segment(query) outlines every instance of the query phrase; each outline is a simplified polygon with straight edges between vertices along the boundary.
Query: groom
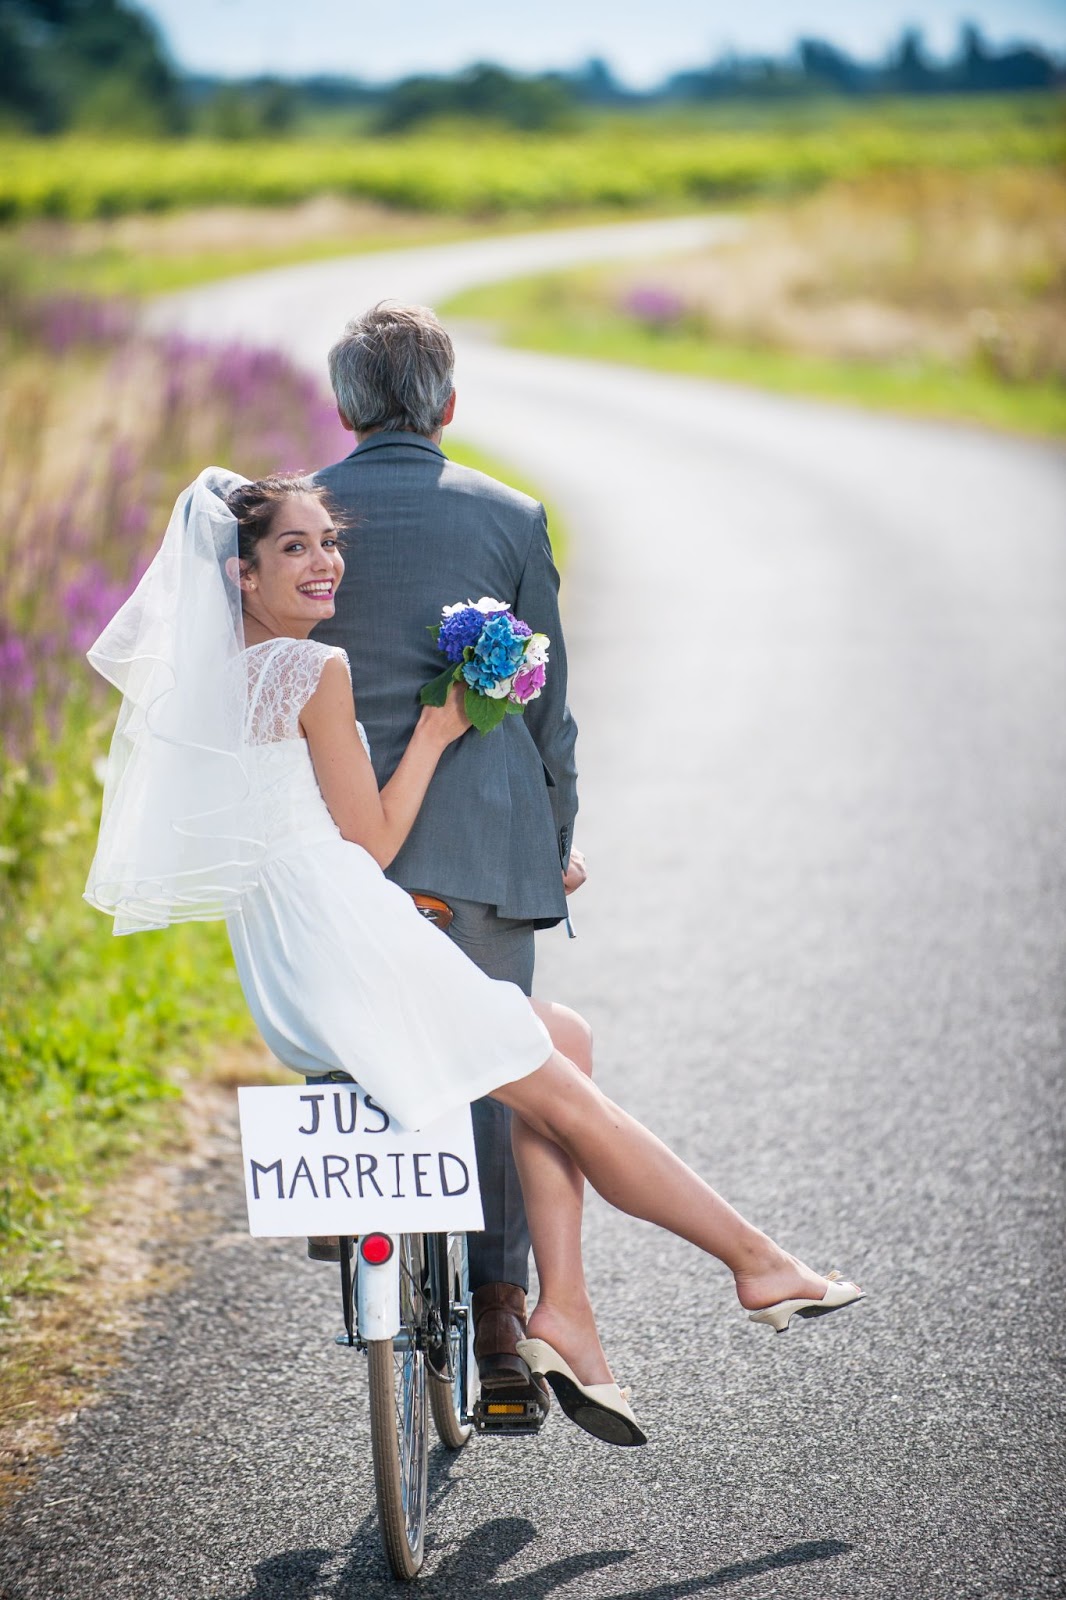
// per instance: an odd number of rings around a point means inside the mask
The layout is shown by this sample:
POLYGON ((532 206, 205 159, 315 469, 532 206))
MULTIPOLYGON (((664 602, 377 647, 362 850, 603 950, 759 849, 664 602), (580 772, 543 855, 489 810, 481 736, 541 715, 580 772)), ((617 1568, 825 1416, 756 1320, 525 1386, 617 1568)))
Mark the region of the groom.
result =
MULTIPOLYGON (((570 849, 576 809, 575 725, 566 705, 566 660, 557 602, 558 584, 542 505, 491 478, 448 461, 439 442, 455 411, 453 344, 428 308, 383 303, 350 322, 328 358, 340 418, 357 443, 348 458, 315 474, 347 521, 346 578, 338 592, 335 616, 315 629, 317 639, 344 647, 350 659, 358 715, 366 730, 379 785, 392 776, 419 714, 419 689, 442 669, 428 630, 446 604, 492 596, 551 641, 546 687, 521 717, 509 717, 485 738, 472 731, 445 752, 409 838, 387 872, 400 886, 440 896, 455 912, 448 934, 490 977, 510 980, 530 994, 534 967, 534 928, 551 926, 566 916, 565 895, 585 879, 580 855, 570 849)), ((514 1347, 524 1333, 530 1239, 510 1145, 510 1112, 488 1097, 472 1107, 486 1229, 469 1237, 476 1352, 485 1402, 522 1406, 528 1421, 542 1422, 549 1401, 514 1347)))

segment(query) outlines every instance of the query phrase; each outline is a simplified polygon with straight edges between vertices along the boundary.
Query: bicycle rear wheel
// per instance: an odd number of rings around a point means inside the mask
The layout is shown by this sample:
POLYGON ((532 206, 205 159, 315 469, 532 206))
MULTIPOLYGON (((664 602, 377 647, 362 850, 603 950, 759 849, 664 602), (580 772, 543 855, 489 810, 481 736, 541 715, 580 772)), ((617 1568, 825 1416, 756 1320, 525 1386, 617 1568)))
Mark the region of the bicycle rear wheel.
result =
POLYGON ((466 1234, 430 1235, 429 1244, 436 1252, 436 1275, 440 1286, 436 1297, 446 1332, 447 1375, 434 1371, 432 1363, 426 1368, 431 1412, 438 1436, 447 1449, 458 1450, 465 1445, 473 1430, 471 1418, 477 1394, 477 1369, 473 1351, 473 1326, 470 1302, 466 1234))
POLYGON ((423 1562, 427 1489, 427 1435, 426 1372, 421 1335, 426 1319, 427 1266, 423 1235, 402 1235, 397 1242, 400 1254, 400 1331, 394 1338, 367 1342, 370 1395, 371 1437, 375 1484, 383 1545, 392 1573, 400 1579, 414 1578, 423 1562))

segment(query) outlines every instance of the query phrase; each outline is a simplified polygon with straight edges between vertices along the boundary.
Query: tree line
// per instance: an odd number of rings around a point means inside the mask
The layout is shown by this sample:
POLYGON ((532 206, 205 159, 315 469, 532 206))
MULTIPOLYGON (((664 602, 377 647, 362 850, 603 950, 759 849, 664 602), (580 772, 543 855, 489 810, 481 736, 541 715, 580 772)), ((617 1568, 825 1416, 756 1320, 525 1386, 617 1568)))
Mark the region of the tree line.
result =
POLYGON ((78 129, 169 136, 193 133, 227 139, 290 135, 322 119, 352 117, 365 132, 390 135, 442 120, 477 120, 531 130, 564 130, 589 110, 620 110, 751 101, 785 101, 822 96, 941 95, 1048 90, 1063 85, 1063 67, 1046 49, 1027 43, 995 49, 971 23, 962 28, 955 54, 945 61, 932 58, 918 29, 908 29, 880 61, 862 62, 823 38, 803 38, 783 57, 732 55, 673 74, 653 89, 637 92, 621 82, 604 59, 592 59, 576 70, 524 75, 492 63, 478 63, 453 75, 419 75, 381 86, 354 77, 258 78, 233 81, 183 74, 170 62, 155 24, 129 0, 0 0, 0 129, 46 134, 78 129))

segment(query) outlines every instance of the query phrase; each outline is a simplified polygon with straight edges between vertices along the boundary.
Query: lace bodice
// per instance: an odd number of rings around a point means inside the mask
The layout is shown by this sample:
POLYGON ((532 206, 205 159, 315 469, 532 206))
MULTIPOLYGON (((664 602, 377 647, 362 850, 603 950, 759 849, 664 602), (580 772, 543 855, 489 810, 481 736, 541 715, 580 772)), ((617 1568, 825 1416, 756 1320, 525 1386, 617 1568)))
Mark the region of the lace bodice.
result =
MULTIPOLYGON (((338 830, 319 790, 307 742, 300 734, 299 716, 318 684, 326 662, 336 655, 349 667, 345 651, 310 640, 280 639, 250 647, 241 658, 248 675, 247 727, 252 763, 250 773, 254 801, 258 811, 257 827, 270 855, 289 854, 319 840, 339 837, 338 830)), ((357 723, 358 734, 369 755, 369 749, 362 726, 357 723)))
POLYGON ((285 638, 249 647, 244 654, 248 683, 247 729, 249 742, 254 745, 265 745, 300 738, 299 715, 317 687, 326 662, 333 657, 340 658, 351 676, 348 658, 343 649, 311 640, 285 638))

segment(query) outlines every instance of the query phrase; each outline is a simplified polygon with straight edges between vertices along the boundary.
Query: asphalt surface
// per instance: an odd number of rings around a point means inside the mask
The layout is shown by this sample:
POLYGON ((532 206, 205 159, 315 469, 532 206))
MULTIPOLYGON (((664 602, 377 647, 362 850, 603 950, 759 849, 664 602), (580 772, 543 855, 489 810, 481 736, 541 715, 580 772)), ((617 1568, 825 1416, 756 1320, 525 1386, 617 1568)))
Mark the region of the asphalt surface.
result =
MULTIPOLYGON (((703 383, 502 351, 465 339, 458 380, 463 435, 519 465, 565 513, 573 535, 566 617, 584 782, 577 841, 589 855, 590 880, 574 907, 579 939, 542 938, 538 987, 581 1008, 596 1026, 600 1080, 757 1221, 818 1265, 838 1264, 868 1288, 864 1305, 780 1337, 745 1322, 721 1268, 591 1200, 586 1253, 606 1346, 651 1440, 646 1450, 611 1451, 555 1416, 536 1441, 477 1441, 456 1459, 434 1451, 426 1595, 668 1600, 723 1591, 738 1600, 946 1600, 1063 1595, 1062 959, 1066 929, 1066 457, 1053 447, 785 401, 703 383)), ((100 1406, 85 1412, 2 1525, 3 1600, 363 1600, 394 1592, 377 1541, 361 1359, 331 1344, 338 1321, 332 1270, 301 1261, 299 1245, 246 1238, 236 1149, 221 1131, 214 1160, 189 1178, 189 1202, 212 1219, 183 1292, 155 1305, 100 1406)), ((322 279, 295 273, 173 304, 167 315, 227 335, 245 314, 313 363, 345 316, 375 295, 364 261, 328 307, 322 279)), ((433 297, 439 279, 404 270, 402 294, 433 297)))

